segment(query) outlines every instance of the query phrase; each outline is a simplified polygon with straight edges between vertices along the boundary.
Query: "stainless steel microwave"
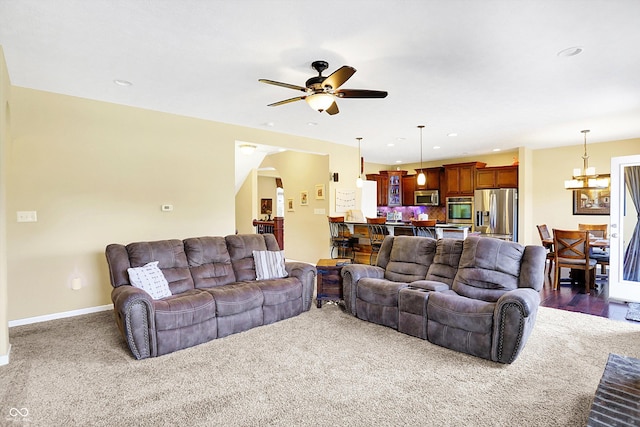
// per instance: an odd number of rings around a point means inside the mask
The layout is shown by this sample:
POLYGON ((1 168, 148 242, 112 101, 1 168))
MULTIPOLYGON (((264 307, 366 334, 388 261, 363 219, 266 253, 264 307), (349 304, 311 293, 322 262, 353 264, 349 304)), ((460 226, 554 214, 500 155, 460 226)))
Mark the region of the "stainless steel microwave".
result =
POLYGON ((420 190, 418 191, 414 191, 414 205, 435 206, 439 205, 439 190, 420 190))

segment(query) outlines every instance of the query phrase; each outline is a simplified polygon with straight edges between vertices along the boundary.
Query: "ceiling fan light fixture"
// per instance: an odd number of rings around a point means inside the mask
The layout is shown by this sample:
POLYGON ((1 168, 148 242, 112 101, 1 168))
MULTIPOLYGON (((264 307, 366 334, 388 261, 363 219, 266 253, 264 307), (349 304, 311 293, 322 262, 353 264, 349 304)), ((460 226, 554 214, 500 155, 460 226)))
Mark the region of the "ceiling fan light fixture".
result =
POLYGON ((239 148, 240 152, 245 155, 249 155, 253 154, 257 147, 255 145, 247 144, 243 144, 239 146, 239 148))
POLYGON ((334 96, 328 93, 317 93, 306 97, 305 100, 311 108, 319 112, 322 112, 328 109, 335 101, 334 96))

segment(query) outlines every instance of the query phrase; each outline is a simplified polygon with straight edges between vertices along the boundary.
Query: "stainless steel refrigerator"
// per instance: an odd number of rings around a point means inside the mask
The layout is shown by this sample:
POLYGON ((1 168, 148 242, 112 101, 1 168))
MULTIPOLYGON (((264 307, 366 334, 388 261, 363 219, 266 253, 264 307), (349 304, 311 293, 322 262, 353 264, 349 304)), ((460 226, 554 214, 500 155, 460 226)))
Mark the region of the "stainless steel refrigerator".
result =
POLYGON ((476 190, 474 195, 475 223, 475 231, 480 232, 488 237, 493 237, 505 240, 517 241, 518 215, 518 210, 517 189, 498 189, 476 190))

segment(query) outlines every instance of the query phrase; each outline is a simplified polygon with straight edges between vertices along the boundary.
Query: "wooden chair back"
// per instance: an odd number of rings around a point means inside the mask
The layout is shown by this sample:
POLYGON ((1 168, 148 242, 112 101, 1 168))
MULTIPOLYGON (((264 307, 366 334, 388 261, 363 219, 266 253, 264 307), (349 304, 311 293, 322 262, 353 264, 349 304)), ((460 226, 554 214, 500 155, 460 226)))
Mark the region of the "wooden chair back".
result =
POLYGON ((386 222, 386 218, 384 217, 377 217, 373 218, 367 217, 366 220, 368 224, 385 224, 386 222))
POLYGON ((552 247, 552 244, 547 243, 544 241, 548 241, 553 239, 553 238, 550 233, 546 224, 540 224, 542 225, 537 225, 537 227, 541 241, 543 246, 549 249, 552 247))
POLYGON ((607 239, 608 224, 578 224, 578 229, 582 231, 589 231, 590 234, 600 239, 607 239))
POLYGON ((428 237, 435 238, 434 230, 437 220, 413 220, 411 223, 414 236, 423 236, 428 237))
POLYGON ((589 231, 571 230, 565 230, 553 229, 553 241, 555 257, 555 276, 554 289, 558 288, 561 268, 569 268, 573 270, 585 270, 585 282, 586 292, 589 294, 591 269, 595 275, 595 269, 596 261, 590 259, 589 235, 589 231))

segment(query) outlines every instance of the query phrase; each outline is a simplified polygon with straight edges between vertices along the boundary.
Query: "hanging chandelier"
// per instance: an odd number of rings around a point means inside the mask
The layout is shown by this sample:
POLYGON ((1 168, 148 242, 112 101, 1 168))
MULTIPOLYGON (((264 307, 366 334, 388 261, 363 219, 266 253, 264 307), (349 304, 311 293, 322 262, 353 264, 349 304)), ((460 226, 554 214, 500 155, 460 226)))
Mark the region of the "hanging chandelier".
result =
POLYGON ((420 129, 420 172, 417 178, 417 184, 421 186, 425 185, 426 183, 426 177, 423 170, 423 145, 422 136, 423 128, 426 126, 422 125, 421 125, 416 126, 420 129))
POLYGON ((358 143, 358 176, 356 182, 356 187, 360 189, 363 185, 362 174, 362 166, 361 147, 361 143, 362 137, 357 137, 358 143))
POLYGON ((589 167, 588 162, 589 157, 587 153, 586 140, 586 136, 591 130, 583 130, 580 132, 584 134, 584 153, 582 157, 583 159, 583 169, 577 168, 573 168, 573 175, 571 180, 564 180, 565 189, 571 190, 582 189, 601 189, 609 187, 609 182, 608 178, 597 175, 594 167, 589 167))

